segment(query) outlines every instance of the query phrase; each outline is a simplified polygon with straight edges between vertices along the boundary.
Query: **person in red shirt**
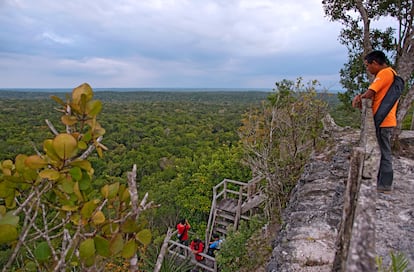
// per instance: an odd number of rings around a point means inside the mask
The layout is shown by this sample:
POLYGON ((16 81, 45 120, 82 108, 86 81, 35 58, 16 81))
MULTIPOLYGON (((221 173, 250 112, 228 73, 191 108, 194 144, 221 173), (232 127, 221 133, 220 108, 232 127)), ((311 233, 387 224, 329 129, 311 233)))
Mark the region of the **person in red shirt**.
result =
POLYGON ((205 258, 198 253, 202 253, 204 249, 204 245, 200 239, 196 238, 197 239, 193 239, 190 245, 190 247, 191 251, 194 253, 196 261, 201 261, 205 258))
POLYGON ((186 246, 188 246, 188 232, 191 227, 187 219, 182 219, 177 225, 177 236, 180 242, 186 246))

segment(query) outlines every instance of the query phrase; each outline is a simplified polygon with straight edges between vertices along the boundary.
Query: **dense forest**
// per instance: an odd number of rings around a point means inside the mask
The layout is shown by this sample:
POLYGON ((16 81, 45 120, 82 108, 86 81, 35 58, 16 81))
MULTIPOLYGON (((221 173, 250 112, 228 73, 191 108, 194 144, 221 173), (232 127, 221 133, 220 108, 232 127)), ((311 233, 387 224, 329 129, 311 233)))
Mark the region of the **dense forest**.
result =
MULTIPOLYGON (((203 237, 211 203, 212 187, 225 178, 246 181, 251 178, 251 170, 243 161, 243 152, 238 133, 244 114, 252 108, 259 107, 270 95, 264 92, 95 92, 95 98, 102 101, 102 111, 98 120, 106 132, 102 142, 108 149, 101 159, 95 153, 90 160, 93 164, 95 180, 93 186, 97 187, 110 183, 126 183, 126 174, 136 163, 137 171, 138 191, 141 197, 148 192, 150 200, 159 206, 147 211, 141 223, 151 229, 156 244, 168 228, 174 228, 180 218, 189 218, 195 235, 203 237)), ((46 119, 50 120, 58 130, 65 130, 59 119, 59 115, 52 113, 57 110, 56 103, 50 97, 51 93, 31 92, 11 92, 1 91, 0 96, 0 161, 13 158, 18 154, 33 154, 35 150, 42 150, 42 141, 53 136, 45 122, 46 119)), ((335 94, 321 94, 322 98, 331 106, 331 111, 340 122, 347 122, 353 117, 349 115, 341 115, 337 109, 337 99, 335 94)), ((66 93, 55 93, 59 98, 65 99, 66 93)))

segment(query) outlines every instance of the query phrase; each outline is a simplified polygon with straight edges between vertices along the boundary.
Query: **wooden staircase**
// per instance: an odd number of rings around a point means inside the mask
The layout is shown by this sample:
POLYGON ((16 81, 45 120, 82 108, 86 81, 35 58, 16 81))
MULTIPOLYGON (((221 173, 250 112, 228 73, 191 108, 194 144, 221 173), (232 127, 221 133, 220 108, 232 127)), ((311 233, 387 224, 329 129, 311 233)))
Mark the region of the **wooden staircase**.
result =
POLYGON ((260 189, 260 182, 264 179, 261 177, 255 177, 246 183, 229 179, 225 179, 213 188, 213 198, 208 222, 206 230, 205 243, 206 250, 201 254, 204 258, 204 262, 197 262, 189 247, 177 242, 172 238, 176 236, 177 231, 173 231, 169 230, 165 239, 157 263, 160 268, 165 254, 171 255, 181 260, 189 259, 194 266, 204 271, 217 272, 217 264, 215 258, 210 256, 205 253, 207 249, 213 233, 218 233, 221 237, 225 237, 229 228, 237 229, 241 220, 248 220, 253 213, 254 209, 258 207, 264 200, 264 196, 260 189))
POLYGON ((207 226, 205 238, 206 245, 210 241, 213 233, 218 233, 221 237, 225 237, 230 226, 231 228, 237 229, 241 219, 248 220, 253 212, 254 208, 257 208, 264 200, 264 196, 260 189, 260 182, 264 179, 260 176, 252 179, 246 183, 229 179, 225 179, 213 188, 213 196, 209 219, 207 226))

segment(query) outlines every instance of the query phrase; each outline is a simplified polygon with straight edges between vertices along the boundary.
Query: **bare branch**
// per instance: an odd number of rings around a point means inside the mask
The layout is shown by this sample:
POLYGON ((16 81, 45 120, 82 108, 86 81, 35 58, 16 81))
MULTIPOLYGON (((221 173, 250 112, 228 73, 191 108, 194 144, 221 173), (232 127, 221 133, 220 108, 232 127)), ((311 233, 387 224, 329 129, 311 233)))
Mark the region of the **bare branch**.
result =
MULTIPOLYGON (((70 115, 72 114, 70 105, 68 103, 66 106, 66 115, 70 115)), ((66 125, 66 131, 69 135, 71 133, 71 129, 69 125, 66 125)))
POLYGON ((130 194, 132 210, 132 213, 135 219, 135 221, 138 217, 139 212, 138 199, 138 193, 136 181, 136 175, 137 167, 134 163, 132 171, 127 173, 128 181, 128 187, 130 194))
POLYGON ((58 260, 56 252, 51 242, 50 235, 49 237, 48 222, 46 216, 47 212, 46 214, 45 204, 41 204, 42 214, 43 219, 44 231, 43 236, 46 241, 48 245, 51 250, 54 261, 56 261, 58 260))
MULTIPOLYGON (((86 159, 95 149, 97 147, 93 144, 91 144, 88 148, 78 159, 82 160, 86 159)), ((102 141, 103 137, 104 136, 100 136, 96 141, 98 143, 100 143, 102 141)))
MULTIPOLYGON (((26 240, 26 238, 36 219, 37 218, 38 210, 40 203, 40 197, 37 197, 35 203, 31 206, 30 207, 28 212, 25 208, 23 210, 26 212, 25 221, 23 225, 21 234, 17 243, 15 246, 13 251, 7 262, 4 266, 2 271, 4 272, 9 271, 9 269, 11 265, 14 261, 20 249, 26 240), (31 210, 34 210, 34 214, 32 216, 30 213, 31 210)), ((37 191, 37 189, 35 186, 35 191, 37 191)))
POLYGON ((54 135, 59 135, 59 133, 53 125, 47 118, 45 121, 49 128, 52 132, 54 135))

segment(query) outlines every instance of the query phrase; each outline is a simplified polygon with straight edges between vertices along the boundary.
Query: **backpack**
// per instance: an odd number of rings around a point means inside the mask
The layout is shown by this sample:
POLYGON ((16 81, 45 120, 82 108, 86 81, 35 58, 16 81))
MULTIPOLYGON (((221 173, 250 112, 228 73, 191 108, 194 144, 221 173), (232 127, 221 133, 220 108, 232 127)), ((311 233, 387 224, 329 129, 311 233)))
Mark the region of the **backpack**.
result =
POLYGON ((394 80, 383 99, 377 111, 374 116, 374 121, 376 129, 379 129, 380 125, 393 107, 400 97, 404 89, 405 85, 405 83, 403 79, 399 76, 395 74, 394 75, 394 80))

